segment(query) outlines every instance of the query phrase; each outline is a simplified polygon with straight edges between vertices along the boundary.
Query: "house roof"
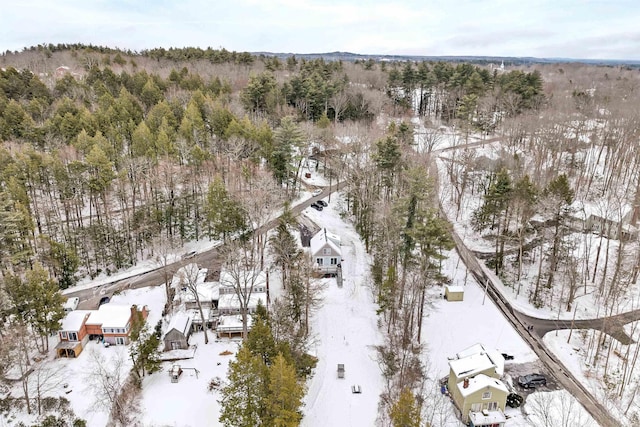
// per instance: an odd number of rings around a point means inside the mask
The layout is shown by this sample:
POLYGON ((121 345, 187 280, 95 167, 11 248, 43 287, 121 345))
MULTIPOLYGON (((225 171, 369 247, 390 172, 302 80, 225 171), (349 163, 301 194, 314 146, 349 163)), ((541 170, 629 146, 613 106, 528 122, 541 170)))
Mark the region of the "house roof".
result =
POLYGON ((167 333, 173 329, 175 329, 181 333, 186 336, 188 332, 191 327, 192 320, 190 316, 184 313, 178 313, 174 315, 169 324, 167 329, 167 333))
POLYGON ((180 288, 184 286, 184 284, 191 280, 195 280, 195 284, 204 283, 207 273, 208 269, 200 269, 196 263, 190 263, 180 268, 174 275, 171 282, 171 288, 180 288))
POLYGON ((80 330, 85 319, 87 315, 93 312, 89 310, 76 310, 70 312, 62 319, 61 326, 61 331, 67 331, 76 332, 80 330))
MULTIPOLYGON (((220 295, 218 306, 218 310, 240 308, 240 301, 236 293, 228 293, 220 295)), ((267 300, 265 292, 252 292, 249 298, 248 304, 248 308, 256 308, 260 299, 262 301, 262 305, 266 305, 266 300, 267 300)))
POLYGON ((100 325, 104 328, 125 328, 131 319, 131 307, 126 305, 104 304, 99 307, 99 310, 92 311, 90 316, 86 323, 89 325, 100 325))
POLYGON ((507 393, 508 391, 506 387, 503 382, 495 378, 493 378, 483 374, 479 374, 474 377, 469 379, 468 387, 466 389, 464 386, 464 381, 460 381, 457 385, 458 389, 463 397, 466 397, 480 390, 485 389, 496 389, 507 393))
POLYGON ((621 221, 624 222, 633 210, 631 205, 624 203, 610 203, 604 200, 586 201, 576 200, 570 205, 571 211, 571 215, 576 218, 583 220, 587 220, 589 217, 600 218, 617 223, 621 221))
POLYGON ((495 371, 498 376, 502 376, 504 372, 504 359, 500 353, 494 350, 487 350, 482 344, 478 343, 457 353, 455 358, 448 362, 455 375, 459 378, 463 376, 468 377, 472 377, 479 373, 494 366, 495 371))
MULTIPOLYGON (((200 301, 215 301, 219 299, 219 291, 220 283, 216 282, 205 282, 196 284, 198 294, 200 301)), ((189 302, 195 301, 194 295, 188 291, 183 294, 182 300, 189 302)))
POLYGON ((464 291, 464 287, 462 286, 458 286, 448 285, 445 287, 449 293, 463 293, 464 291))
MULTIPOLYGON (((217 327, 217 332, 235 332, 242 331, 242 315, 227 315, 225 316, 220 316, 217 327)), ((249 330, 252 325, 252 316, 247 314, 247 326, 249 330)))
POLYGON ((251 270, 238 272, 238 274, 233 274, 226 270, 221 270, 219 280, 220 286, 227 287, 235 287, 238 281, 247 286, 255 286, 266 285, 267 280, 265 271, 259 270, 251 270))
POLYGON ((316 255, 325 245, 329 245, 336 253, 341 254, 341 238, 337 235, 329 232, 324 228, 314 235, 311 239, 310 246, 312 255, 316 255))
POLYGON ((495 411, 470 412, 469 417, 474 426, 489 426, 495 424, 504 423, 506 422, 506 418, 503 412, 499 410, 495 411))

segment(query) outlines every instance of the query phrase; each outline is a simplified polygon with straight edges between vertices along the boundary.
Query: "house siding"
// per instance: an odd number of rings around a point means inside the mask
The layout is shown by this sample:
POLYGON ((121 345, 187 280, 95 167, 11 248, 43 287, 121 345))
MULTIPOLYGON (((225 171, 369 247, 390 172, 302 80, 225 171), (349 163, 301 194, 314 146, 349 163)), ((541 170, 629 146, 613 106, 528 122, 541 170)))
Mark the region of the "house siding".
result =
POLYGON ((481 409, 489 409, 489 404, 493 402, 497 402, 497 408, 504 412, 508 393, 499 389, 492 387, 488 390, 485 388, 471 394, 464 399, 464 402, 461 408, 462 416, 462 421, 466 424, 469 420, 469 413, 473 405, 477 403, 482 405, 481 409), (492 396, 488 399, 483 399, 482 396, 485 391, 490 391, 492 396))
POLYGON ((188 349, 189 346, 188 341, 188 336, 186 336, 181 332, 174 328, 165 334, 164 341, 164 351, 168 351, 172 350, 172 342, 178 342, 181 349, 188 349))
MULTIPOLYGON (((448 384, 448 389, 450 393, 452 398, 458 407, 460 408, 460 403, 462 400, 462 396, 458 389, 457 384, 464 380, 464 378, 468 376, 464 375, 460 377, 456 377, 452 369, 450 369, 448 384)), ((495 371, 495 367, 491 367, 483 371, 475 372, 473 375, 474 377, 480 374, 483 374, 493 378, 499 379, 500 378, 495 371)))

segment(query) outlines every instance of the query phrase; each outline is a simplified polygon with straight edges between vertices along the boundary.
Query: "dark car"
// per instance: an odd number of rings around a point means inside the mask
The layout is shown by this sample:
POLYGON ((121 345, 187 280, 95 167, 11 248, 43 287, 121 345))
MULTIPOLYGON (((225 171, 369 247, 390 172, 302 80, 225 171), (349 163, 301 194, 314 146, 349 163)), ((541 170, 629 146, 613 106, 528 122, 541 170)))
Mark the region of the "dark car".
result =
POLYGON ((521 396, 515 393, 509 393, 506 400, 506 405, 512 408, 517 408, 521 406, 524 400, 525 399, 521 396))
POLYGON ((502 353, 503 358, 506 360, 514 360, 514 356, 512 355, 510 355, 506 353, 502 353))
POLYGON ((182 259, 189 259, 194 257, 198 254, 197 253, 196 251, 191 251, 182 255, 182 259))
POLYGON ((99 306, 109 303, 110 299, 110 297, 108 296, 103 296, 99 301, 99 306))
POLYGON ((539 386, 546 386, 547 382, 546 377, 541 374, 531 374, 527 375, 518 377, 518 384, 522 387, 527 389, 530 388, 535 388, 539 386))
POLYGON ((313 203, 311 203, 310 207, 311 207, 317 210, 318 211, 322 211, 323 209, 323 207, 315 202, 313 203))
POLYGON ((323 200, 318 200, 316 203, 321 206, 323 207, 327 207, 328 205, 328 203, 323 200))

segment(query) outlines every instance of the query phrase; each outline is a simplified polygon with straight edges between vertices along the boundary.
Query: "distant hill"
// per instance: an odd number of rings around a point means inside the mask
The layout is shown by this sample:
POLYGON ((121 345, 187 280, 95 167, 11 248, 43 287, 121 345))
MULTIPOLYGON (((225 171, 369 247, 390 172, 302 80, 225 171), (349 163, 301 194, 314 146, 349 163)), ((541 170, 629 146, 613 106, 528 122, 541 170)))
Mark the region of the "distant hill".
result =
POLYGON ((280 58, 285 58, 294 55, 298 58, 311 59, 322 58, 326 60, 337 61, 337 60, 348 61, 365 60, 372 59, 376 61, 432 61, 465 62, 480 64, 505 62, 504 63, 510 65, 544 64, 555 63, 581 63, 593 65, 620 66, 640 67, 640 60, 589 59, 565 58, 510 57, 494 56, 433 56, 411 55, 391 55, 361 54, 336 51, 337 52, 315 53, 285 53, 263 52, 251 52, 256 55, 274 56, 280 58))

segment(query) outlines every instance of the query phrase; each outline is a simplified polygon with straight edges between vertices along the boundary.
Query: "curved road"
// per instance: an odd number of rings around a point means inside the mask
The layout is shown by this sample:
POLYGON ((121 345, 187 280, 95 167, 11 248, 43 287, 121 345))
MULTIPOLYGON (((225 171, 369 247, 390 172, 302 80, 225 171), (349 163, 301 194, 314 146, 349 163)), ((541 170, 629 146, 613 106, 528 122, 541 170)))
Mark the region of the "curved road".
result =
MULTIPOLYGON (((489 296, 507 319, 529 345, 562 387, 571 393, 600 425, 606 427, 619 427, 620 423, 609 412, 552 352, 547 348, 542 339, 545 333, 552 330, 570 327, 571 322, 562 321, 558 322, 553 320, 535 318, 515 310, 507 299, 502 295, 492 277, 483 268, 473 252, 467 248, 460 236, 452 228, 451 233, 458 253, 464 264, 473 275, 481 286, 484 286, 489 296), (526 325, 534 324, 533 331, 528 330, 526 325)), ((628 318, 634 321, 634 316, 640 316, 640 310, 608 318, 574 321, 574 328, 578 324, 584 328, 588 327, 601 328, 615 337, 625 339, 621 334, 623 322, 628 318)), ((438 198, 439 178, 435 157, 430 158, 430 172, 435 179, 435 202, 438 206, 442 217, 448 218, 438 198)), ((446 151, 497 141, 499 137, 490 140, 457 146, 446 151)), ((444 150, 433 150, 432 154, 446 150, 444 150)))

